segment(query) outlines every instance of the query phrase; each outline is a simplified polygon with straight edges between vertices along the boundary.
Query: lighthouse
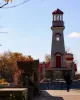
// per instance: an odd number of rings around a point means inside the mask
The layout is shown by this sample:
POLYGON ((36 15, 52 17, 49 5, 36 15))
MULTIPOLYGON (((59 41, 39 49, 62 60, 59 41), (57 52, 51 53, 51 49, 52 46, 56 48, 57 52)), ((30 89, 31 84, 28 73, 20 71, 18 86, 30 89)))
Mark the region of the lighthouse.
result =
POLYGON ((51 62, 50 62, 52 69, 53 67, 57 68, 66 67, 66 64, 65 51, 64 36, 64 30, 65 28, 63 19, 63 15, 64 13, 59 9, 56 10, 52 13, 53 19, 51 28, 52 32, 52 38, 51 53, 51 62))
POLYGON ((66 73, 68 72, 73 80, 75 77, 75 73, 77 70, 77 66, 75 62, 74 63, 74 58, 72 53, 69 53, 65 51, 64 35, 64 30, 65 28, 63 18, 63 13, 64 15, 63 11, 59 10, 61 9, 57 9, 53 12, 52 13, 52 24, 51 28, 52 32, 52 37, 51 52, 51 59, 49 65, 47 64, 45 64, 46 68, 45 66, 45 75, 43 75, 47 78, 51 78, 53 80, 59 79, 63 79, 65 74, 66 73), (48 65, 49 67, 46 66, 48 65))

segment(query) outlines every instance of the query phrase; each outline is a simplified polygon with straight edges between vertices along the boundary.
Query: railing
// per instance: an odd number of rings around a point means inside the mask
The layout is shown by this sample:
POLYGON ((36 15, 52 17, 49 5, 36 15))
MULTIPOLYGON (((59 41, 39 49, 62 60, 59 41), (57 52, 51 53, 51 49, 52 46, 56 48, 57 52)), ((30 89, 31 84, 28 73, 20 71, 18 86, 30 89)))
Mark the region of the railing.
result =
POLYGON ((52 22, 53 26, 57 27, 55 26, 63 27, 64 26, 64 22, 62 21, 54 21, 52 22))
MULTIPOLYGON (((52 82, 46 82, 40 83, 40 89, 43 90, 65 90, 66 88, 66 82, 64 81, 54 81, 52 82)), ((73 83, 71 85, 71 89, 80 89, 80 81, 73 81, 73 83)))

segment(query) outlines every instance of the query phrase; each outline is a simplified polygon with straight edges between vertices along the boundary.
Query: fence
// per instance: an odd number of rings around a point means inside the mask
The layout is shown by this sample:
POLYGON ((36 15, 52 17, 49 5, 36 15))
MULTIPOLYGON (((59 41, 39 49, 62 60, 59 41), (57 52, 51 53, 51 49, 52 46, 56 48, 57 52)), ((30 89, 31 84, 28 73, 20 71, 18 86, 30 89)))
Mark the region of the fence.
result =
MULTIPOLYGON (((55 82, 48 82, 40 83, 40 89, 43 90, 65 90, 66 89, 66 85, 65 81, 60 81, 62 82, 58 81, 53 81, 55 82)), ((74 81, 71 86, 71 89, 80 89, 80 81, 74 81)))

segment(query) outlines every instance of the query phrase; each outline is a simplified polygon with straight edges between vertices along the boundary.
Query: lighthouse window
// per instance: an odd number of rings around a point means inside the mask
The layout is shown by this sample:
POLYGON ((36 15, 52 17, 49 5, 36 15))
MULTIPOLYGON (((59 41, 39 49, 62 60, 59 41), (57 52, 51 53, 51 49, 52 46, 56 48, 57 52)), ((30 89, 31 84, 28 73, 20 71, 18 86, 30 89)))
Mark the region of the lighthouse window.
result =
POLYGON ((56 15, 54 15, 54 21, 56 21, 56 15))
POLYGON ((56 18, 57 21, 61 20, 60 19, 60 15, 57 15, 56 18))
POLYGON ((56 40, 59 41, 60 39, 60 37, 56 37, 56 40))

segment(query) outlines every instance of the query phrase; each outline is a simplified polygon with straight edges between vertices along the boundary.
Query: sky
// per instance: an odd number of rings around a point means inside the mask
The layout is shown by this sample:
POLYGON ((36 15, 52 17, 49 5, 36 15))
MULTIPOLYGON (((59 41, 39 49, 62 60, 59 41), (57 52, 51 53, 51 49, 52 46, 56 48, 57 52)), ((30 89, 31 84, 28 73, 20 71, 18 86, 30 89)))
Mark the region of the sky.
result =
MULTIPOLYGON (((58 8, 62 10, 64 13, 63 17, 65 25, 64 36, 65 44, 65 48, 69 50, 69 52, 73 53, 78 67, 79 72, 80 70, 80 45, 79 47, 80 39, 80 0, 42 0, 29 0, 28 2, 20 6, 12 8, 6 9, 8 8, 0 8, 0 25, 4 26, 1 29, 0 27, 0 44, 3 46, 0 46, 0 51, 1 53, 9 50, 13 52, 19 52, 24 54, 25 55, 30 55, 35 59, 39 59, 40 61, 44 61, 45 54, 50 54, 51 52, 52 30, 51 32, 52 20, 52 12, 58 8), (1 32, 7 32, 9 33, 2 34, 1 32)), ((11 6, 19 3, 23 1, 24 0, 13 0, 13 2, 4 7, 9 7, 11 6)))

